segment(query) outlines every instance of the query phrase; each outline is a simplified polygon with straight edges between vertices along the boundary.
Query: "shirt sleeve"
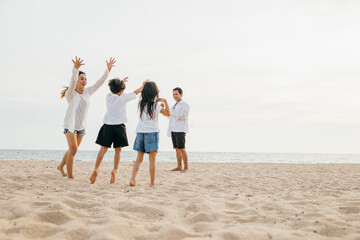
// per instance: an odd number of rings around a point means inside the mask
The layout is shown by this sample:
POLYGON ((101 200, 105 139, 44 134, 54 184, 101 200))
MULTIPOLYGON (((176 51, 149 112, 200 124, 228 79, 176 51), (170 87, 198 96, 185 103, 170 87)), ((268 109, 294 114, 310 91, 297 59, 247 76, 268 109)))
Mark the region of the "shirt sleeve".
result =
POLYGON ((87 90, 89 93, 89 95, 91 95, 96 92, 105 81, 107 78, 109 74, 106 70, 105 72, 101 78, 94 84, 93 85, 88 87, 87 90))
POLYGON ((159 103, 156 103, 156 107, 155 112, 157 114, 159 114, 162 109, 162 108, 159 103))
POLYGON ((78 78, 79 73, 79 69, 76 69, 74 66, 72 70, 72 75, 70 83, 68 88, 66 92, 65 91, 65 96, 67 100, 73 99, 72 98, 73 96, 75 91, 76 85, 78 78))
POLYGON ((134 93, 130 93, 125 95, 126 97, 125 96, 125 101, 128 102, 132 100, 136 99, 136 94, 134 93))

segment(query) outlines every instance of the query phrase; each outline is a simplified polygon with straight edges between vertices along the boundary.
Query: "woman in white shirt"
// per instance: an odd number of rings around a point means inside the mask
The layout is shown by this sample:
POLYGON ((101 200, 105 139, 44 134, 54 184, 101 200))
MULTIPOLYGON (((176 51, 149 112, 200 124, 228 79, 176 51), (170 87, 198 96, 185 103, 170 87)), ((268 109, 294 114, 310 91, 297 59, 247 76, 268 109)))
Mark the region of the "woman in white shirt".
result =
POLYGON ((149 154, 150 187, 153 187, 155 184, 155 164, 159 141, 158 115, 160 113, 164 115, 169 115, 169 107, 166 99, 158 98, 159 91, 155 82, 146 82, 141 92, 141 98, 139 104, 140 116, 136 131, 137 135, 134 144, 133 149, 138 152, 136 161, 133 166, 133 171, 129 186, 136 186, 136 176, 138 172, 141 163, 142 163, 145 153, 149 154), (157 102, 163 102, 165 105, 165 109, 160 106, 157 102))
POLYGON ((61 98, 65 97, 68 103, 68 106, 64 120, 64 133, 66 137, 69 149, 64 155, 61 163, 57 168, 62 174, 64 176, 68 176, 68 178, 73 178, 73 163, 75 155, 85 133, 86 123, 86 117, 90 101, 90 97, 106 80, 111 69, 116 61, 114 58, 110 58, 110 62, 106 61, 107 69, 104 74, 94 85, 85 88, 87 82, 87 78, 84 72, 79 71, 79 68, 84 64, 82 59, 76 57, 73 61, 74 65, 73 72, 69 87, 66 87, 61 94, 61 98), (65 173, 63 168, 67 164, 67 173, 65 173))

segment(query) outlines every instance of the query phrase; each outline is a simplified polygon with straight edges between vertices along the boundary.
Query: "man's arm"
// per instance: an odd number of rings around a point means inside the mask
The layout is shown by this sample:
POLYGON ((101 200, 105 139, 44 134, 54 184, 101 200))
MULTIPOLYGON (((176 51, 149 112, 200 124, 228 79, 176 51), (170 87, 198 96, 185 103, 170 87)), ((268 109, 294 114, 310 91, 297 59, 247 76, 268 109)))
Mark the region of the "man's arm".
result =
POLYGON ((186 120, 190 110, 189 105, 185 103, 181 107, 179 111, 170 110, 170 115, 175 118, 179 120, 186 120))

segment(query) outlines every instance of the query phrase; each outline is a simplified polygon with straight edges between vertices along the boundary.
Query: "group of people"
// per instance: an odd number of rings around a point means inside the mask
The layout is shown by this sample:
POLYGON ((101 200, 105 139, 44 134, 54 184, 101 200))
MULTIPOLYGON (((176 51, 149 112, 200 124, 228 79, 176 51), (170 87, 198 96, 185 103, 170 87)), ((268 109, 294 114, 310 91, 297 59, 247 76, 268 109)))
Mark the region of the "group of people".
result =
MULTIPOLYGON (((110 89, 110 93, 106 96, 106 103, 107 109, 102 126, 99 131, 96 141, 101 147, 98 153, 94 169, 90 178, 90 183, 94 184, 97 178, 99 172, 99 168, 106 152, 112 145, 115 150, 114 161, 114 166, 111 174, 110 183, 115 183, 117 171, 119 166, 122 148, 128 146, 128 142, 125 123, 127 122, 126 106, 129 101, 135 100, 137 95, 141 93, 138 105, 139 115, 139 121, 136 130, 136 137, 133 148, 137 153, 137 157, 133 167, 132 175, 129 185, 136 186, 136 176, 140 166, 144 158, 145 153, 149 154, 150 187, 155 186, 155 165, 157 153, 159 146, 159 133, 158 120, 159 114, 170 118, 168 130, 168 136, 172 138, 173 147, 176 151, 177 167, 170 171, 188 172, 188 160, 187 153, 185 149, 185 136, 189 129, 188 125, 189 105, 182 99, 183 93, 182 89, 178 87, 173 89, 173 97, 176 102, 170 109, 166 99, 159 97, 159 91, 155 82, 147 80, 142 83, 141 87, 130 93, 124 93, 128 79, 127 77, 121 80, 118 78, 111 79, 108 85, 110 89)), ((98 90, 107 78, 116 61, 113 57, 106 61, 107 68, 103 76, 92 86, 86 87, 87 83, 87 79, 86 74, 78 69, 84 64, 82 59, 75 57, 70 85, 61 92, 61 98, 65 97, 68 103, 68 107, 66 113, 64 121, 64 132, 68 145, 68 149, 64 155, 61 162, 57 168, 61 172, 64 177, 73 178, 73 168, 74 158, 77 152, 79 146, 85 134, 86 122, 86 117, 90 101, 90 96, 98 90), (67 172, 63 171, 66 164, 67 172)))

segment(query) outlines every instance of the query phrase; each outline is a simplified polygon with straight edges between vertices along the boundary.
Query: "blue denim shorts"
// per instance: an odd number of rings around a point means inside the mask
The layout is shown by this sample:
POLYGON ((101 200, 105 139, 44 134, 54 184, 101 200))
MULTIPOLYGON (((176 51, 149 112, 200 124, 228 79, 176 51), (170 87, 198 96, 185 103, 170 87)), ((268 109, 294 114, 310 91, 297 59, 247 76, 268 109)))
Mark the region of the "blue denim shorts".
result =
MULTIPOLYGON (((79 136, 84 136, 86 134, 85 129, 80 130, 78 131, 79 130, 74 130, 74 133, 76 133, 78 137, 79 136)), ((64 133, 63 131, 64 134, 69 133, 71 133, 68 129, 64 129, 64 133)))
POLYGON ((148 153, 152 151, 156 151, 158 150, 159 140, 159 133, 157 132, 153 132, 149 133, 137 133, 133 148, 134 150, 139 152, 148 153))

